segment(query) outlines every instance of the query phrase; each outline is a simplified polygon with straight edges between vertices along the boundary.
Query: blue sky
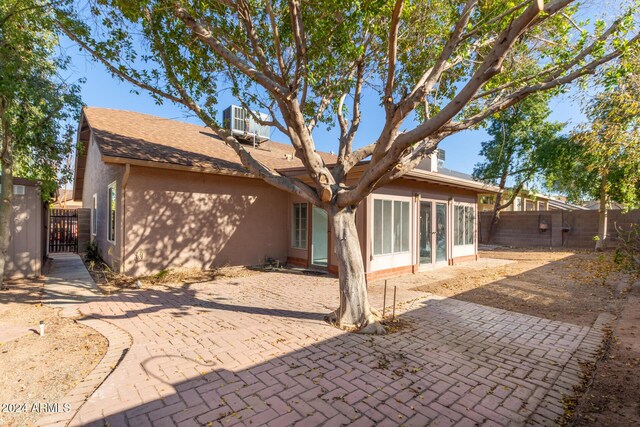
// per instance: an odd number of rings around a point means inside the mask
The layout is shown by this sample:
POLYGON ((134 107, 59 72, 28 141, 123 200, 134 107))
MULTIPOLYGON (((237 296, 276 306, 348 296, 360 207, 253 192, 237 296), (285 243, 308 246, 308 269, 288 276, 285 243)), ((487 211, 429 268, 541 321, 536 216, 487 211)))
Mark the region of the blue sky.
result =
MULTIPOLYGON (((138 94, 132 92, 135 87, 112 77, 101 64, 93 62, 84 52, 80 52, 73 42, 67 39, 62 39, 61 44, 64 51, 72 57, 72 65, 68 71, 70 79, 86 78, 86 82, 82 87, 82 97, 85 104, 89 106, 127 110, 156 115, 161 117, 201 124, 201 122, 186 110, 170 103, 159 105, 145 92, 138 94)), ((451 136, 441 142, 440 147, 446 150, 445 167, 470 174, 475 164, 482 160, 479 154, 481 142, 489 138, 483 130, 461 132, 451 136)), ((384 111, 379 105, 375 94, 364 93, 362 109, 362 122, 355 143, 356 147, 374 141, 384 121, 384 111)), ((553 111, 551 120, 564 121, 574 125, 585 119, 580 112, 580 104, 569 96, 552 100, 551 106, 553 111)), ((337 130, 328 131, 320 126, 314 132, 314 139, 319 150, 328 151, 337 151, 337 130)), ((236 103, 228 92, 220 98, 219 110, 220 112, 230 104, 236 103)), ((277 141, 288 142, 284 135, 274 130, 271 137, 277 141)))

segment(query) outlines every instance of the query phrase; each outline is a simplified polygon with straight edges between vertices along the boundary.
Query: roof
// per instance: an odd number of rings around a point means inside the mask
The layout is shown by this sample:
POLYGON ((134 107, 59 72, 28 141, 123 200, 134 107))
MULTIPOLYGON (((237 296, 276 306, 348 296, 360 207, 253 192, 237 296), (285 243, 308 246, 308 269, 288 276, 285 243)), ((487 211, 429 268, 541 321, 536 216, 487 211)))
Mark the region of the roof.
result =
MULTIPOLYGON (((204 171, 247 174, 235 151, 226 145, 216 133, 207 127, 135 112, 93 107, 84 107, 83 114, 106 163, 118 159, 125 159, 198 168, 204 171)), ((250 145, 245 145, 246 150, 255 158, 269 168, 277 169, 302 166, 301 161, 294 156, 294 148, 290 145, 267 140, 256 148, 250 145)), ((335 162, 335 156, 328 153, 318 152, 327 164, 335 162)))
POLYGON ((457 171, 442 167, 438 167, 438 173, 440 173, 446 175, 471 181, 479 182, 479 181, 475 179, 472 175, 465 173, 457 171))
MULTIPOLYGON (((583 203, 582 206, 584 209, 591 210, 599 210, 600 208, 600 201, 598 200, 594 200, 592 201, 588 201, 583 203)), ((619 210, 623 210, 625 207, 621 204, 614 201, 612 201, 609 208, 607 209, 619 210)))
MULTIPOLYGON (((97 144, 104 162, 147 166, 152 167, 165 167, 212 173, 247 176, 251 176, 241 163, 235 151, 226 145, 216 133, 207 127, 130 111, 93 107, 84 107, 79 130, 79 141, 85 145, 84 150, 77 158, 74 188, 74 199, 81 200, 87 149, 86 145, 91 134, 97 144)), ((280 171, 307 173, 302 163, 294 154, 294 147, 269 140, 255 147, 249 144, 243 146, 257 160, 272 169, 280 171)), ((445 169, 440 172, 430 172, 417 169, 405 175, 410 178, 480 191, 495 192, 495 187, 475 180, 469 175, 445 169)), ((328 166, 335 164, 337 158, 333 154, 317 151, 328 166)))
MULTIPOLYGON (((420 169, 415 169, 405 174, 405 177, 425 181, 475 190, 480 192, 491 193, 495 193, 498 191, 498 187, 486 183, 463 177, 461 176, 469 176, 469 175, 459 172, 455 175, 451 174, 444 174, 441 167, 437 172, 428 171, 420 169)), ((455 172, 455 171, 446 170, 450 172, 455 172)))
POLYGON ((566 202, 560 200, 549 198, 548 202, 549 208, 563 210, 588 210, 588 209, 582 206, 577 205, 566 202))

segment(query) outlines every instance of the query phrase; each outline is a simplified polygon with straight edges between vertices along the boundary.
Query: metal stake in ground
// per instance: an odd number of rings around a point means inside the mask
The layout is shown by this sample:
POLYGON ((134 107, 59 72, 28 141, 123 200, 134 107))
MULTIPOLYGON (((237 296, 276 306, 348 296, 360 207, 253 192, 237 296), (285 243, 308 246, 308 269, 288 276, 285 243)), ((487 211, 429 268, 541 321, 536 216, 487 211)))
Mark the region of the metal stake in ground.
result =
POLYGON ((385 278, 384 286, 383 305, 382 316, 383 321, 385 317, 386 303, 387 284, 387 280, 385 278))
POLYGON ((395 320, 396 301, 397 287, 398 286, 394 286, 393 306, 392 319, 393 320, 395 320))

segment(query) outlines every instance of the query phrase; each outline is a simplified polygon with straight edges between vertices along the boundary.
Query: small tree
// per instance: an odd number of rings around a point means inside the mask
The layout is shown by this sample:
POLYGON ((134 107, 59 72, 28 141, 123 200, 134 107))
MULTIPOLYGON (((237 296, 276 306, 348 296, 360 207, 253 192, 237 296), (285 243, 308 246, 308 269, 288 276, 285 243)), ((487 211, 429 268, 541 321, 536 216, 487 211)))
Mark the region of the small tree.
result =
POLYGON ((11 218, 14 173, 18 172, 21 176, 41 180, 43 196, 47 200, 54 189, 59 178, 69 175, 69 171, 62 170, 60 166, 62 160, 71 154, 73 145, 71 137, 74 128, 70 121, 76 118, 80 105, 77 86, 67 84, 57 74, 66 64, 66 59, 55 57, 57 41, 51 7, 39 1, 3 2, 0 7, 0 129, 2 140, 0 159, 2 175, 0 179, 0 285, 4 275, 12 227, 11 218))
POLYGON ((587 197, 599 199, 600 203, 599 210, 598 233, 596 237, 596 250, 601 250, 606 246, 608 239, 608 211, 612 200, 623 204, 629 209, 640 207, 640 59, 637 48, 618 63, 608 68, 601 76, 603 90, 587 102, 585 112, 589 122, 578 127, 571 135, 571 144, 562 147, 558 154, 559 167, 547 177, 550 186, 566 193, 571 200, 577 201, 587 197))
POLYGON ((481 154, 487 160, 476 165, 473 174, 476 178, 498 186, 498 192, 495 197, 493 211, 488 233, 488 242, 492 239, 494 228, 498 221, 500 211, 511 206, 525 185, 534 182, 539 173, 552 167, 556 162, 558 147, 566 143, 567 138, 558 134, 564 127, 563 123, 547 121, 551 111, 548 105, 549 93, 542 93, 531 97, 494 115, 489 119, 488 132, 492 139, 482 143, 481 154), (507 183, 512 187, 507 200, 503 200, 507 183))
POLYGON ((77 9, 60 7, 59 24, 67 34, 118 77, 152 93, 159 101, 168 100, 190 109, 231 147, 249 172, 276 187, 299 196, 328 211, 339 263, 340 305, 329 319, 364 332, 384 332, 368 300, 363 263, 355 222, 356 208, 373 190, 408 173, 448 135, 475 126, 493 114, 516 104, 533 93, 557 88, 593 72, 599 66, 619 56, 640 38, 633 31, 635 6, 620 11, 620 17, 607 26, 599 26, 592 32, 571 17, 577 12, 572 0, 529 0, 520 2, 431 0, 427 1, 382 0, 369 2, 321 0, 308 5, 296 0, 223 1, 215 2, 118 0, 96 3, 90 10, 92 16, 81 16, 77 9), (217 93, 225 84, 245 106, 270 111, 271 119, 257 121, 277 128, 287 136, 311 179, 311 184, 278 173, 255 160, 216 119, 217 93), (356 149, 353 144, 360 125, 362 92, 367 89, 378 95, 385 117, 375 141, 356 149), (313 131, 320 122, 337 122, 340 130, 337 164, 328 166, 316 152, 313 131), (347 176, 355 165, 368 158, 363 174, 354 182, 347 182, 347 176), (417 123, 405 123, 416 111, 417 123))

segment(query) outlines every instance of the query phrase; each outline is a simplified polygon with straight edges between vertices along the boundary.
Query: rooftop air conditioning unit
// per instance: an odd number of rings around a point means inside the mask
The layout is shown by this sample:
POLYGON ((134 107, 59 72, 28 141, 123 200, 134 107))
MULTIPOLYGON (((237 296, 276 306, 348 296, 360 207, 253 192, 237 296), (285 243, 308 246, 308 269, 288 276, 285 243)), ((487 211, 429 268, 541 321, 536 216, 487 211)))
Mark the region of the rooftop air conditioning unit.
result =
MULTIPOLYGON (((234 135, 240 139, 250 143, 259 143, 269 139, 271 131, 270 126, 265 126, 257 123, 253 116, 245 109, 239 106, 231 105, 223 111, 223 126, 231 131, 234 135)), ((263 113, 253 111, 254 115, 265 121, 269 120, 269 116, 263 113)))

